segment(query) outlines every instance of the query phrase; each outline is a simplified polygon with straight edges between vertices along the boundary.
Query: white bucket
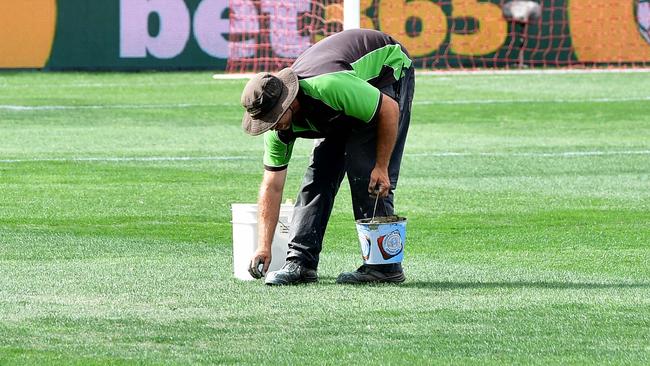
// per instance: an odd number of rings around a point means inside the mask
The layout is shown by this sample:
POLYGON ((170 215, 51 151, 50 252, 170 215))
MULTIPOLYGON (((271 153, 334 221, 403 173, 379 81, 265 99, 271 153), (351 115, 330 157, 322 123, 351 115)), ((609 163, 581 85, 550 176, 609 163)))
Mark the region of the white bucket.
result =
POLYGON ((394 217, 394 221, 386 222, 381 222, 386 220, 382 217, 374 219, 380 222, 370 222, 371 219, 356 220, 356 224, 361 250, 362 258, 365 264, 383 264, 398 263, 402 262, 404 255, 404 247, 406 236, 406 218, 402 217, 394 217))
MULTIPOLYGON (((254 278, 249 274, 248 270, 251 258, 258 247, 258 212, 256 204, 232 204, 233 249, 233 260, 234 274, 236 278, 244 280, 253 280, 254 278)), ((282 204, 280 209, 279 220, 275 232, 272 245, 272 260, 268 271, 274 271, 280 269, 284 264, 286 259, 288 247, 290 221, 293 213, 293 204, 282 204)))

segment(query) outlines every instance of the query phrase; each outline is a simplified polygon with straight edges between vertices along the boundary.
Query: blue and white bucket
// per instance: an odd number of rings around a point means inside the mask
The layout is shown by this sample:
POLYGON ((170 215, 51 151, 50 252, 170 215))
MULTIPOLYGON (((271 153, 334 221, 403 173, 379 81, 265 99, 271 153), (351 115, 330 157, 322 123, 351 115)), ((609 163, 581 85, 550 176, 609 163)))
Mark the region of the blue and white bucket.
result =
POLYGON ((362 258, 365 264, 384 264, 399 263, 403 261, 406 232, 406 225, 407 219, 403 217, 393 216, 387 217, 378 217, 373 219, 365 219, 357 220, 356 224, 361 250, 362 258))

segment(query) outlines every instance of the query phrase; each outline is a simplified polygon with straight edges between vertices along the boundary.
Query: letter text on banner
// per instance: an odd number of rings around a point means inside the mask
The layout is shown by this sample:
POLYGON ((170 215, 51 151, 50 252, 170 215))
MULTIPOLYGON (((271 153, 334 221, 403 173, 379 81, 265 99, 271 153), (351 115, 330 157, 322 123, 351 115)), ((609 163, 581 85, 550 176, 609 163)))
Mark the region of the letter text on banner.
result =
POLYGON ((270 13, 270 23, 271 33, 270 38, 273 50, 278 56, 285 57, 297 57, 306 49, 311 45, 309 36, 300 36, 298 32, 298 14, 302 12, 309 12, 311 5, 311 0, 285 0, 281 1, 273 0, 262 0, 262 12, 270 13))
POLYGON ((450 43, 451 51, 456 54, 465 55, 484 55, 498 51, 505 41, 507 37, 507 23, 502 15, 502 11, 497 4, 482 2, 475 0, 452 0, 452 17, 457 18, 475 18, 478 22, 477 32, 470 34, 462 34, 452 33, 450 43))
POLYGON ((428 0, 417 0, 413 1, 397 0, 384 0, 379 2, 379 25, 381 30, 393 36, 405 46, 411 55, 415 57, 428 55, 436 51, 446 39, 448 27, 447 22, 447 18, 440 6, 428 0), (409 34, 407 31, 407 21, 413 18, 420 19, 422 29, 420 33, 416 35, 409 34))
POLYGON ((194 16, 194 34, 198 44, 205 53, 216 58, 229 58, 229 51, 228 40, 224 37, 228 34, 230 27, 230 22, 228 18, 222 18, 222 14, 228 9, 228 0, 203 0, 199 5, 194 16))
POLYGON ((366 11, 373 6, 373 0, 360 0, 360 6, 361 10, 360 19, 360 27, 363 28, 371 29, 375 29, 372 18, 366 15, 366 11))
POLYGON ((147 52, 159 59, 167 59, 176 57, 182 53, 189 39, 191 30, 191 20, 189 11, 183 0, 120 0, 120 57, 125 58, 147 58, 147 52), (160 18, 160 30, 154 38, 148 33, 149 17, 153 12, 160 18))
POLYGON ((253 57, 256 53, 258 45, 254 36, 260 34, 259 14, 253 2, 249 0, 229 0, 230 11, 229 39, 230 37, 229 50, 229 57, 235 59, 248 58, 253 57), (242 41, 235 42, 234 39, 242 39, 242 41), (250 39, 245 38, 250 37, 250 39))

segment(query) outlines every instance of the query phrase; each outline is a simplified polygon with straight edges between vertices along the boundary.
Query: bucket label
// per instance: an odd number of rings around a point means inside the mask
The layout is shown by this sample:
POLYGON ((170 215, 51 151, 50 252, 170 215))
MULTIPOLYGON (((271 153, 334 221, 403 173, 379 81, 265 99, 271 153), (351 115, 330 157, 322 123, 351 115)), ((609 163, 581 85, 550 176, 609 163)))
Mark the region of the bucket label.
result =
POLYGON ((401 253, 403 249, 403 245, 401 237, 399 232, 400 231, 396 230, 387 235, 380 236, 378 239, 378 246, 382 255, 385 260, 392 258, 401 253))

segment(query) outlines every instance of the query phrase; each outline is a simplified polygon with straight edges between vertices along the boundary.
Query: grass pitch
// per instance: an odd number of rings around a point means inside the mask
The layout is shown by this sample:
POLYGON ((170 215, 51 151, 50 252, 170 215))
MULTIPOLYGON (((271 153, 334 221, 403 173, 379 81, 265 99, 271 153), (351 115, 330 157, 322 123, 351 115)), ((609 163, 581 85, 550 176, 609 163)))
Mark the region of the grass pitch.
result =
MULTIPOLYGON (((319 284, 271 289, 258 282, 242 282, 232 278, 230 203, 255 201, 261 174, 262 140, 245 135, 240 128, 241 108, 237 105, 244 80, 213 81, 208 73, 66 74, 32 72, 0 75, 0 364, 506 364, 650 364, 650 73, 478 75, 418 76, 412 122, 396 198, 397 213, 409 218, 405 263, 407 282, 401 286, 348 287, 333 283, 339 272, 359 266, 360 257, 347 186, 342 187, 324 243, 319 284)), ((294 198, 307 160, 310 142, 298 143, 290 168, 285 198, 294 198)))

